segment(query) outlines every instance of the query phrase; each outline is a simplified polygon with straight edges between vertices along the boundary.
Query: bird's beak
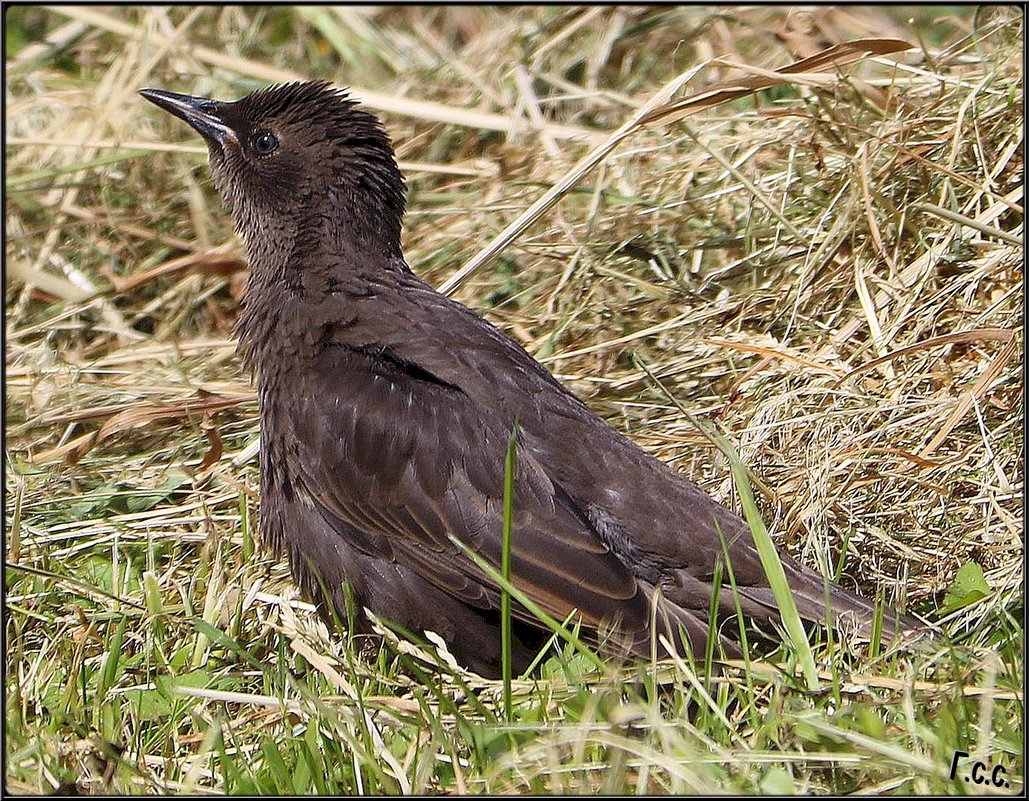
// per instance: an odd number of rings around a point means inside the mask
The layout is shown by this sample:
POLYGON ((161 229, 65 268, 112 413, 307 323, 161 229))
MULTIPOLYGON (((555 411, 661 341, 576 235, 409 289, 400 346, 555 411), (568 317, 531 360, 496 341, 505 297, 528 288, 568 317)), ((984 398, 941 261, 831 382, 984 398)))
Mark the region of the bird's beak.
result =
POLYGON ((196 97, 150 88, 139 90, 139 94, 159 107, 188 123, 208 141, 223 144, 228 140, 238 144, 238 135, 225 121, 220 113, 225 104, 206 98, 196 97))

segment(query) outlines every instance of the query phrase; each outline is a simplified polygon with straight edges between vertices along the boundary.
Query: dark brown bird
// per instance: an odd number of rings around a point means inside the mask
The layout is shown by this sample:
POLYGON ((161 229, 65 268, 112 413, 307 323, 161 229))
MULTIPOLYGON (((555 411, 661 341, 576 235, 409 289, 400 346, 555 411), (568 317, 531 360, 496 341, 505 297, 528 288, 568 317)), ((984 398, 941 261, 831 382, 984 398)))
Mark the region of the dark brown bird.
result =
MULTIPOLYGON (((346 581, 358 605, 413 631, 432 630, 441 635, 460 662, 485 675, 496 675, 500 665, 499 587, 448 539, 450 533, 495 565, 500 563, 505 455, 516 420, 518 425, 512 582, 558 620, 576 610, 588 631, 616 624, 621 645, 647 655, 653 618, 674 643, 680 626, 697 652, 706 646, 713 574, 726 542, 743 612, 758 621, 778 620, 778 610, 745 522, 602 421, 508 336, 467 308, 433 290, 409 269, 400 247, 405 188, 389 139, 377 119, 327 82, 275 85, 230 103, 147 89, 142 96, 192 125, 207 140, 214 179, 248 247, 251 270, 238 332, 244 360, 256 370, 261 414, 261 529, 264 542, 287 550, 295 579, 320 602, 344 610, 346 581)), ((847 616, 867 630, 873 605, 783 554, 782 559, 800 614, 809 621, 826 621, 847 616)), ((516 606, 516 666, 524 667, 548 633, 528 611, 516 606)), ((734 614, 733 596, 727 588, 720 595, 721 616, 734 614)), ((726 654, 739 653, 734 643, 719 636, 726 654)), ((901 629, 919 625, 905 615, 901 629)))

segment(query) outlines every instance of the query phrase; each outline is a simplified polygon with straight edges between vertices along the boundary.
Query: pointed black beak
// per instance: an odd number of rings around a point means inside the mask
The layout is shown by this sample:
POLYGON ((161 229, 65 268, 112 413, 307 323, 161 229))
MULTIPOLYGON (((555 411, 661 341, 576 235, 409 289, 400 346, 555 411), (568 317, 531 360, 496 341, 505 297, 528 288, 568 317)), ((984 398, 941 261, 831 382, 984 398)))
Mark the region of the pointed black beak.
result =
POLYGON ((188 123, 210 142, 223 143, 230 140, 238 145, 238 135, 226 122, 221 115, 225 104, 208 98, 196 97, 155 89, 141 89, 138 93, 159 107, 188 123))

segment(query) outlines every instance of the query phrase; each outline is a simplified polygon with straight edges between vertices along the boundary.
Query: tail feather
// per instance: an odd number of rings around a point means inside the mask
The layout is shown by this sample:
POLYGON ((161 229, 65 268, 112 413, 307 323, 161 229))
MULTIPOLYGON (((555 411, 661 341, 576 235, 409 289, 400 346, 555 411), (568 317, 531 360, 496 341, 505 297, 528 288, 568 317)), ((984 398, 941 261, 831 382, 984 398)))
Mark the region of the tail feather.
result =
MULTIPOLYGON (((824 578, 813 570, 797 563, 785 565, 794 601, 801 618, 809 622, 830 623, 853 631, 859 636, 866 639, 871 636, 876 607, 872 601, 824 578)), ((883 610, 883 634, 910 640, 928 631, 932 627, 912 615, 901 612, 886 605, 883 610)), ((764 604, 772 610, 778 610, 771 589, 766 587, 741 588, 741 594, 753 601, 764 604)))

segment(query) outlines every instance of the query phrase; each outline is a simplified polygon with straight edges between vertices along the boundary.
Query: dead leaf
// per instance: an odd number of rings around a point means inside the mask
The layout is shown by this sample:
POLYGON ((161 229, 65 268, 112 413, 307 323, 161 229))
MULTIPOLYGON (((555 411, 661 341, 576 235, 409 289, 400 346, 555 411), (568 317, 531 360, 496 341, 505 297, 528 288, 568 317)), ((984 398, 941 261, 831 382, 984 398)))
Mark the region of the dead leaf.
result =
POLYGON ((210 447, 203 457, 198 469, 198 474, 203 474, 214 464, 220 459, 223 452, 223 447, 221 438, 214 423, 214 413, 209 411, 204 413, 204 417, 201 423, 201 427, 208 439, 210 447))
POLYGON ((187 398, 161 403, 143 403, 113 414, 97 431, 88 433, 62 445, 30 457, 32 464, 40 464, 64 457, 67 464, 74 464, 91 449, 112 435, 131 428, 140 428, 157 421, 178 419, 187 414, 208 413, 233 407, 247 400, 247 396, 205 396, 187 398))
POLYGON ((157 279, 180 272, 192 270, 208 272, 230 273, 247 269, 247 263, 237 255, 215 251, 209 251, 204 253, 190 253, 166 262, 141 274, 124 278, 114 274, 108 267, 101 267, 100 271, 110 282, 118 293, 124 293, 157 279))
POLYGON ((868 38, 835 45, 812 56, 771 71, 747 65, 724 64, 752 72, 752 77, 722 83, 685 98, 661 105, 647 113, 640 121, 643 126, 656 123, 669 124, 676 122, 701 110, 779 85, 798 82, 824 85, 833 79, 824 73, 873 56, 879 56, 911 49, 912 45, 900 39, 868 38))
POLYGON ((837 386, 859 374, 867 371, 881 364, 906 355, 942 345, 967 342, 986 341, 995 341, 1010 342, 1014 337, 1014 331, 998 328, 979 328, 933 337, 888 353, 869 361, 850 371, 837 381, 837 386))

